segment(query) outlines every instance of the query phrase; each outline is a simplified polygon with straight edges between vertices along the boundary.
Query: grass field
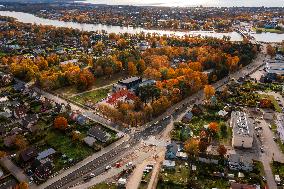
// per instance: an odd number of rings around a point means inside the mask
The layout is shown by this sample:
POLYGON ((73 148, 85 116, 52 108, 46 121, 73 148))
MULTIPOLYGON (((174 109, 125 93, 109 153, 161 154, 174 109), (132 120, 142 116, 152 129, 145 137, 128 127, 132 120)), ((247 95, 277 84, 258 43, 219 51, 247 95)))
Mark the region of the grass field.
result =
MULTIPOLYGON (((94 83, 90 90, 94 90, 100 87, 102 87, 110 85, 117 82, 118 81, 127 77, 127 75, 123 73, 118 73, 120 74, 115 74, 111 77, 102 77, 96 78, 94 83)), ((72 96, 77 94, 84 91, 78 91, 76 87, 77 86, 67 86, 69 87, 65 87, 55 90, 54 92, 68 98, 72 96)))
POLYGON ((116 185, 112 184, 105 183, 101 183, 99 184, 98 184, 90 188, 91 189, 115 189, 118 187, 116 185))
POLYGON ((255 31, 259 30, 258 31, 266 32, 275 33, 280 33, 278 34, 284 33, 284 31, 279 30, 275 29, 271 29, 259 28, 253 28, 254 32, 255 31))
POLYGON ((63 153, 61 154, 66 154, 68 158, 72 158, 74 160, 80 160, 85 158, 93 153, 93 150, 86 145, 83 144, 79 142, 73 142, 71 138, 64 133, 62 133, 59 131, 49 131, 46 137, 46 142, 51 146, 57 151, 63 153))
POLYGON ((88 101, 90 101, 95 104, 96 103, 102 99, 106 97, 110 90, 110 87, 106 87, 108 88, 104 88, 88 92, 84 93, 80 95, 75 96, 70 98, 70 100, 72 100, 81 104, 83 104, 88 101))

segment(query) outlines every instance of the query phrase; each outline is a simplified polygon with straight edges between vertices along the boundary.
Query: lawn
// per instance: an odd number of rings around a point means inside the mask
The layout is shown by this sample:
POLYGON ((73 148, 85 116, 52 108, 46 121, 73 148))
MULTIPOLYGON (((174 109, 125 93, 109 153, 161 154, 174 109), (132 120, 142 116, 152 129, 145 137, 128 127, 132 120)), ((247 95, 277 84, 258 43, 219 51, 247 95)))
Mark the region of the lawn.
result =
POLYGON ((261 28, 253 28, 254 31, 258 31, 257 30, 264 32, 277 33, 282 34, 280 33, 284 33, 283 31, 275 29, 271 29, 261 28))
POLYGON ((86 145, 83 144, 79 142, 76 142, 72 141, 71 137, 67 136, 66 134, 59 131, 50 131, 47 133, 46 140, 47 144, 48 144, 54 148, 55 148, 55 150, 62 153, 62 154, 66 154, 68 158, 72 158, 73 160, 77 161, 81 160, 85 158, 93 153, 93 150, 86 145))
MULTIPOLYGON (((102 87, 113 84, 122 79, 126 78, 128 76, 124 73, 120 73, 112 75, 112 77, 102 77, 96 78, 94 83, 90 90, 94 90, 100 87, 102 87)), ((84 91, 78 91, 76 87, 77 86, 67 86, 69 87, 65 87, 55 90, 54 92, 58 94, 62 95, 67 98, 69 98, 74 95, 78 93, 82 92, 84 91)))
POLYGON ((104 88, 88 92, 87 92, 83 94, 72 97, 70 99, 76 102, 81 104, 85 104, 85 102, 90 101, 95 104, 96 103, 102 99, 107 97, 108 93, 109 93, 110 89, 109 87, 105 88, 104 88))
POLYGON ((219 178, 215 178, 211 176, 211 172, 219 170, 219 166, 207 164, 200 163, 199 165, 197 162, 197 170, 190 173, 189 168, 184 165, 180 164, 182 163, 177 163, 176 169, 173 171, 165 171, 160 173, 160 177, 159 184, 157 188, 170 188, 168 189, 177 188, 187 188, 185 187, 189 185, 189 181, 191 183, 196 183, 194 184, 201 187, 199 188, 228 188, 229 183, 228 180, 219 178), (197 180, 194 179, 194 177, 197 177, 197 180))
POLYGON ((186 185, 189 177, 189 168, 188 168, 183 164, 179 162, 176 161, 176 165, 175 170, 164 170, 164 171, 160 173, 160 176, 161 180, 167 182, 172 183, 178 185, 186 185))
POLYGON ((211 122, 215 122, 219 123, 225 121, 216 115, 210 114, 206 114, 208 115, 200 116, 194 116, 190 123, 189 124, 189 125, 193 132, 195 136, 199 135, 200 131, 204 128, 204 126, 209 124, 211 122))
POLYGON ((115 189, 118 187, 116 185, 107 183, 103 182, 105 183, 100 183, 90 188, 91 189, 115 189))
POLYGON ((273 161, 271 164, 272 171, 274 175, 279 175, 281 178, 282 181, 284 178, 284 163, 276 162, 278 161, 273 161))

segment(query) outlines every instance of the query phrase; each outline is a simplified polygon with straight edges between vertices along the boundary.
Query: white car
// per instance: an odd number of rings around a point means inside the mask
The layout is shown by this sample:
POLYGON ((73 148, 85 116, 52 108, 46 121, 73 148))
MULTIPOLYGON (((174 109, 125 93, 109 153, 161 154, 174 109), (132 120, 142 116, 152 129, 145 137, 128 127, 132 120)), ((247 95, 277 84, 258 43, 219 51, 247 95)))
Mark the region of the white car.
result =
POLYGON ((129 167, 133 165, 133 162, 128 162, 126 165, 126 167, 129 167))
POLYGON ((107 166, 106 166, 105 170, 107 170, 111 169, 111 166, 109 165, 107 166))

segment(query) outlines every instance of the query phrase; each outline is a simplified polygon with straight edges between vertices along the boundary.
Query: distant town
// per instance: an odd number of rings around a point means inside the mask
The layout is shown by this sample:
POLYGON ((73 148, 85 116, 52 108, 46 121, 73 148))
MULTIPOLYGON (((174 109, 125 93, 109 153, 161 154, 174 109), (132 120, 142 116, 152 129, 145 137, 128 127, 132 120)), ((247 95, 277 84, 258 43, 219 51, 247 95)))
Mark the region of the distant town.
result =
POLYGON ((35 3, 31 4, 10 2, 1 2, 0 15, 2 11, 11 13, 24 12, 42 18, 67 22, 94 24, 159 30, 182 31, 204 31, 224 33, 223 37, 198 36, 188 35, 181 36, 152 33, 124 33, 101 31, 89 31, 72 28, 21 22, 12 16, 0 16, 0 185, 0 189, 14 188, 23 189, 48 189, 69 188, 112 189, 119 188, 140 189, 149 188, 170 189, 174 188, 213 189, 246 189, 281 189, 284 185, 284 74, 283 70, 284 66, 284 8, 246 7, 219 8, 209 7, 182 8, 94 5, 71 2, 35 3), (259 41, 254 35, 262 33, 277 35, 277 41, 270 42, 259 41), (225 34, 236 31, 243 40, 235 41, 225 34))
POLYGON ((276 8, 256 7, 248 8, 244 7, 220 8, 212 8, 200 7, 188 8, 156 7, 117 6, 101 5, 77 4, 72 3, 34 4, 30 7, 29 4, 13 3, 3 3, 5 6, 5 10, 28 12, 44 18, 82 23, 102 24, 116 26, 125 26, 140 27, 150 29, 173 30, 211 30, 223 32, 234 31, 234 25, 238 25, 242 22, 246 22, 251 24, 251 30, 258 33, 267 32, 284 33, 283 17, 284 15, 283 8, 276 8))

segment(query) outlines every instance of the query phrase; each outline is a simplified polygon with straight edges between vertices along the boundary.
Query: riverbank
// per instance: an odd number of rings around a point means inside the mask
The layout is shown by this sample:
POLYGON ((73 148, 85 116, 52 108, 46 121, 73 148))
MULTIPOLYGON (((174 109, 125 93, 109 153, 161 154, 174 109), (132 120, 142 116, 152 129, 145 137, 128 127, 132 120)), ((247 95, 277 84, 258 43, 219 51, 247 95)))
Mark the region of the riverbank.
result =
MULTIPOLYGON (((175 35, 181 37, 185 35, 195 36, 208 37, 213 37, 221 39, 225 36, 230 38, 231 41, 243 41, 242 37, 237 32, 221 33, 214 32, 210 31, 189 31, 185 32, 165 30, 149 30, 141 28, 125 27, 115 26, 111 26, 99 24, 82 24, 74 22, 69 22, 40 18, 28 13, 19 12, 5 11, 0 11, 0 16, 5 16, 12 17, 16 19, 20 22, 27 23, 32 23, 40 25, 49 25, 57 27, 65 27, 69 28, 78 29, 82 31, 86 31, 90 32, 95 31, 105 31, 108 33, 128 33, 135 34, 143 32, 145 33, 149 33, 161 35, 175 35)), ((256 41, 261 42, 282 42, 284 39, 284 34, 268 33, 263 33, 259 34, 252 34, 256 41)))

